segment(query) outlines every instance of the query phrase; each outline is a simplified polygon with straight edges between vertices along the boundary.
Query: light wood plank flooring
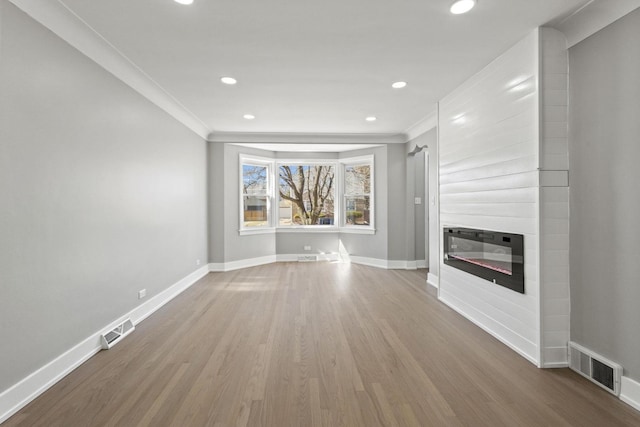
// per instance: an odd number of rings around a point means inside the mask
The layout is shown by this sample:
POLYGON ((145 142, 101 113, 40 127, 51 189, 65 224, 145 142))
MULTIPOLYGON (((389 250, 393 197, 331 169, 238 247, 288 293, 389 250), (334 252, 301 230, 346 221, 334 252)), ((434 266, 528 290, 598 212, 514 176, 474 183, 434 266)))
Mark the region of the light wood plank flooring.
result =
POLYGON ((425 284, 425 271, 387 271, 358 265, 322 263, 281 263, 224 273, 210 274, 138 326, 136 331, 111 350, 99 353, 6 422, 6 426, 364 426, 640 426, 640 414, 568 369, 540 370, 442 304, 425 284))

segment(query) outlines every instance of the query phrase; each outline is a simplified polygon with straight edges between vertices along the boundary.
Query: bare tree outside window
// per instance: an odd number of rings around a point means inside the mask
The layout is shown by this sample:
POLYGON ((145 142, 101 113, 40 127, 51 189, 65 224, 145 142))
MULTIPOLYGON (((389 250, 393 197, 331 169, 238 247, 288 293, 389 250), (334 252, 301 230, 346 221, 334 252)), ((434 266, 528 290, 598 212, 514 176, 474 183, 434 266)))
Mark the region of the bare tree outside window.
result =
POLYGON ((269 179, 268 175, 269 171, 268 167, 262 165, 242 164, 242 170, 243 214, 243 227, 263 227, 269 225, 269 179))
POLYGON ((334 217, 334 182, 335 176, 334 165, 282 165, 279 168, 279 193, 281 201, 280 207, 281 211, 280 220, 281 225, 297 224, 306 225, 333 225, 334 217), (283 210, 290 209, 289 218, 282 214, 283 210))
POLYGON ((368 163, 363 165, 349 165, 345 167, 344 188, 345 223, 348 225, 370 226, 371 192, 371 167, 368 163))

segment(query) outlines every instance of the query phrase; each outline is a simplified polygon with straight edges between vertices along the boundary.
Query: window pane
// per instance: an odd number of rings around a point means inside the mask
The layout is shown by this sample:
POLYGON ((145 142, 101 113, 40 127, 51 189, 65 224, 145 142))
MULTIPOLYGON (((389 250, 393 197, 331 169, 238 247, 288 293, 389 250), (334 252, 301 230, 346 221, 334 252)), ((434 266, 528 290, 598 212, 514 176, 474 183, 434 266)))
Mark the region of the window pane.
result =
POLYGON ((335 173, 333 165, 280 165, 279 170, 279 225, 334 225, 334 185, 335 173))
POLYGON ((243 182, 243 194, 265 194, 268 190, 268 168, 265 166, 261 166, 242 164, 243 182))
POLYGON ((255 227, 268 226, 268 202, 266 196, 244 196, 243 199, 244 211, 243 215, 244 223, 244 227, 255 227))
POLYGON ((345 196, 345 210, 346 212, 345 217, 347 225, 357 225, 370 226, 370 196, 345 196))
POLYGON ((345 195, 356 194, 369 194, 371 185, 371 169, 370 165, 351 165, 345 167, 345 195))

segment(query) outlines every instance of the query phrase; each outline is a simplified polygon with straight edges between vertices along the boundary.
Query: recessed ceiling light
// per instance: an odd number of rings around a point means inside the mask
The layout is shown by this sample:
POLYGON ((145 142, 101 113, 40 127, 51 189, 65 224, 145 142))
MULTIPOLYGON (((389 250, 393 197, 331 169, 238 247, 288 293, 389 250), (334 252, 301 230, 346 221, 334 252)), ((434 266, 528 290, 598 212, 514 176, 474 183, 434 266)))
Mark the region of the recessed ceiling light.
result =
POLYGON ((369 116, 364 119, 369 122, 373 122, 377 120, 378 119, 374 116, 369 116))
POLYGON ((251 120, 255 119, 255 116, 251 114, 247 114, 243 115, 243 118, 247 120, 251 120))
POLYGON ((468 12, 476 5, 477 1, 475 0, 456 0, 452 5, 450 9, 451 13, 456 14, 463 14, 468 12))
POLYGON ((192 4, 194 0, 173 0, 177 3, 184 5, 188 5, 192 4))
POLYGON ((222 83, 229 85, 235 85, 237 82, 238 81, 234 78, 230 77, 223 77, 220 79, 222 83))
POLYGON ((407 83, 403 81, 397 81, 399 82, 395 82, 392 84, 392 88, 396 89, 400 89, 406 87, 407 83))

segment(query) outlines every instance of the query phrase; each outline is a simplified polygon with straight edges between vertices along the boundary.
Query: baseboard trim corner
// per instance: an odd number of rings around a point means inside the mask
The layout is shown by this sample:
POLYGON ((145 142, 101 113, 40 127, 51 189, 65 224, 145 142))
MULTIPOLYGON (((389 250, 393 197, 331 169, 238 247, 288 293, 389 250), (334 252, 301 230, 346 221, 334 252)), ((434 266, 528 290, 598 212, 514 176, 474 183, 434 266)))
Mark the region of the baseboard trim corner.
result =
POLYGON ((427 283, 436 289, 439 288, 439 277, 429 272, 427 275, 427 283))
POLYGON ((163 291, 156 295, 87 338, 15 384, 0 394, 0 424, 9 418, 101 350, 100 335, 104 332, 110 330, 127 318, 131 318, 134 324, 138 324, 192 285, 209 273, 209 266, 203 266, 163 291))

